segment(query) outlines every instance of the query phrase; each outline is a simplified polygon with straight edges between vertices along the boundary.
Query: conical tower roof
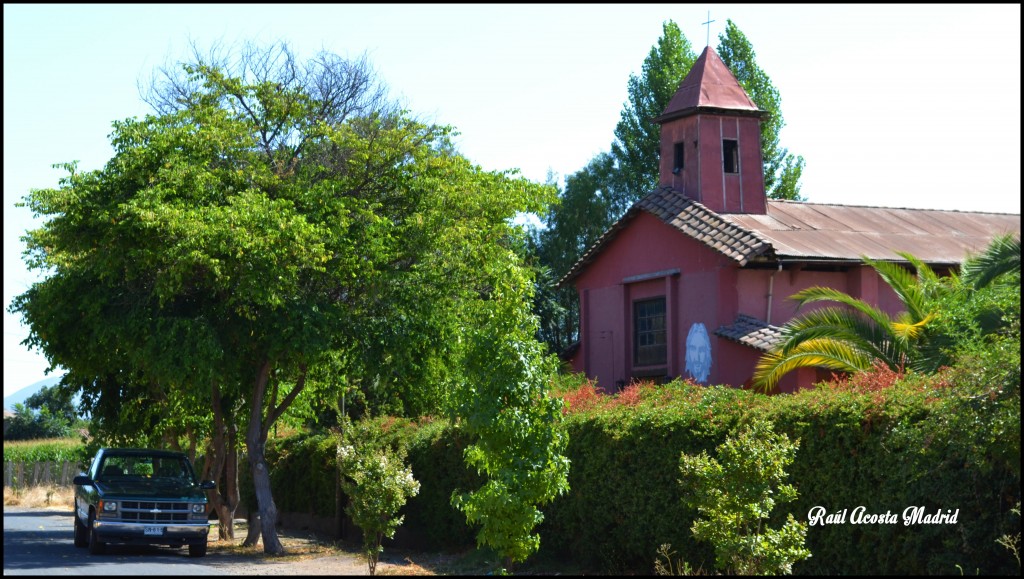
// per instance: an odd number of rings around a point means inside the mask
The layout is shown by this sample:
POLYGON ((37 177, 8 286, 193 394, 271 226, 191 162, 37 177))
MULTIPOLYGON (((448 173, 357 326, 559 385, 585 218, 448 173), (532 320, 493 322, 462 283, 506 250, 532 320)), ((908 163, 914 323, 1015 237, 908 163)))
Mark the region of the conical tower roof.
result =
POLYGON ((714 50, 709 45, 701 54, 661 115, 655 120, 660 123, 699 112, 725 112, 736 114, 758 116, 762 113, 750 98, 728 68, 714 50))

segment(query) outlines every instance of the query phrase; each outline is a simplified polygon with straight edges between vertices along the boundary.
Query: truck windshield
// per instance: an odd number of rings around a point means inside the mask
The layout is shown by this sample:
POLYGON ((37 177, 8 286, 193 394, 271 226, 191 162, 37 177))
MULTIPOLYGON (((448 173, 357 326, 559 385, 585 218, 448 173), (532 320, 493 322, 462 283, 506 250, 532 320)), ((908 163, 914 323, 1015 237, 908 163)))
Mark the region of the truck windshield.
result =
POLYGON ((171 482, 189 484, 194 484, 194 474, 187 460, 181 457, 175 457, 144 455, 111 455, 105 457, 96 479, 105 481, 126 480, 152 480, 156 482, 171 482))

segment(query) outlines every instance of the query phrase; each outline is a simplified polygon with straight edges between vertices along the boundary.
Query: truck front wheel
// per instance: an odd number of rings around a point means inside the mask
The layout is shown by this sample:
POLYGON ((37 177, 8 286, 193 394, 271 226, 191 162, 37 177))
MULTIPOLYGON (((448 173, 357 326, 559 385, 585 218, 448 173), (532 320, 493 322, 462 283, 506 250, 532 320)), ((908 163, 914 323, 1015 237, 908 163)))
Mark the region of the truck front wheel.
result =
POLYGON ((88 544, 89 552, 94 555, 99 555, 104 553, 105 551, 106 544, 98 538, 95 527, 94 514, 90 512, 90 517, 88 529, 88 544))
POLYGON ((74 516, 74 546, 81 548, 87 547, 89 544, 89 530, 80 520, 76 512, 74 516))

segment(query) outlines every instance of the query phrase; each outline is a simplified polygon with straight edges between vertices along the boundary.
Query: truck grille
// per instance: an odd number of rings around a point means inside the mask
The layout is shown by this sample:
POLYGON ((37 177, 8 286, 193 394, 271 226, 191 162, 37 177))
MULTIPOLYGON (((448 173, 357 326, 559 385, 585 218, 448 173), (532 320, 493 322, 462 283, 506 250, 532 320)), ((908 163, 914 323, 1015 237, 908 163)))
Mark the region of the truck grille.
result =
POLYGON ((121 520, 128 522, 181 522, 188 521, 190 507, 189 503, 140 501, 123 501, 121 507, 121 520))

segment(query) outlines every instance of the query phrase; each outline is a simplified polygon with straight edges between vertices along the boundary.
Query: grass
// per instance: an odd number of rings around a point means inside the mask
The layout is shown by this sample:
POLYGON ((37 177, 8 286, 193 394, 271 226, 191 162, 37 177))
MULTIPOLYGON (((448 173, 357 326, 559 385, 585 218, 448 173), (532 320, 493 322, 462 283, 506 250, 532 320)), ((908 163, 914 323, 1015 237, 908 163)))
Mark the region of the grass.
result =
POLYGON ((46 485, 22 489, 5 486, 3 491, 4 501, 4 506, 16 506, 30 508, 66 508, 69 512, 73 510, 74 499, 73 488, 53 485, 46 485))

